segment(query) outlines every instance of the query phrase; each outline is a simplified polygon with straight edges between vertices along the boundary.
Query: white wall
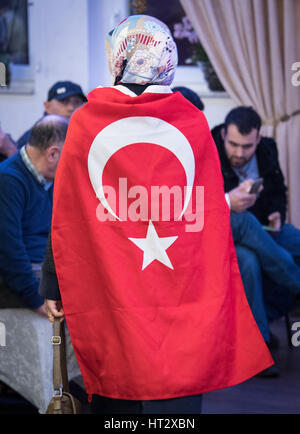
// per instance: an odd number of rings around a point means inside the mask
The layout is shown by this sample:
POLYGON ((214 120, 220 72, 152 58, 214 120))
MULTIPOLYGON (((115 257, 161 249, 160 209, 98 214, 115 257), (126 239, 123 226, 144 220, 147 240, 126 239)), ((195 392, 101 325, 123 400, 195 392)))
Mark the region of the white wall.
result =
POLYGON ((126 0, 89 0, 89 26, 88 30, 89 46, 89 85, 90 89, 93 89, 99 85, 106 86, 112 85, 112 82, 106 58, 106 52, 105 45, 106 35, 122 21, 129 14, 128 4, 126 0))
POLYGON ((29 8, 30 16, 29 24, 30 36, 30 58, 33 68, 32 94, 17 93, 13 94, 0 94, 0 118, 3 130, 12 134, 13 139, 18 139, 20 135, 32 125, 43 113, 43 103, 46 99, 49 87, 56 81, 68 79, 80 83, 85 90, 88 84, 87 75, 87 0, 35 0, 29 8))
MULTIPOLYGON (((32 81, 26 84, 25 92, 20 87, 14 92, 5 90, 0 93, 0 120, 2 128, 16 140, 43 114, 43 103, 46 99, 49 87, 59 80, 70 80, 80 84, 86 93, 99 85, 112 85, 107 65, 105 47, 105 40, 106 34, 128 15, 128 5, 126 0, 34 0, 29 8, 30 52, 30 56, 32 67, 32 81)), ((229 97, 218 94, 214 96, 208 93, 204 85, 200 70, 194 69, 179 68, 175 77, 174 85, 184 85, 190 87, 199 93, 205 105, 205 114, 211 127, 223 121, 226 114, 235 105, 229 97)))

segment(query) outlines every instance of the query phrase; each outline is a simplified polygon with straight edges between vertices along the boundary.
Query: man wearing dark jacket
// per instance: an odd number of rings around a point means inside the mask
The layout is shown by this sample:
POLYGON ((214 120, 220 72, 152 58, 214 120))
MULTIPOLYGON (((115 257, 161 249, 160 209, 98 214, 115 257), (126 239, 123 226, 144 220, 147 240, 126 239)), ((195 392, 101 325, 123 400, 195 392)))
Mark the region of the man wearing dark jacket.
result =
MULTIPOLYGON (((279 229, 286 219, 287 197, 287 189, 284 183, 284 179, 278 161, 278 153, 275 141, 271 138, 259 136, 259 130, 260 126, 252 128, 252 134, 242 134, 239 130, 239 126, 233 124, 224 124, 214 128, 212 134, 218 149, 221 162, 225 191, 229 193, 231 200, 239 206, 238 200, 233 191, 242 182, 253 177, 261 177, 265 180, 263 184, 264 188, 252 206, 247 209, 253 213, 263 225, 277 226, 281 222, 279 229), (250 135, 250 143, 239 143, 242 141, 248 141, 250 135), (276 217, 273 216, 276 211, 276 217)), ((240 211, 239 207, 237 210, 230 208, 234 211, 240 211)), ((229 116, 227 122, 231 122, 229 116)))
MULTIPOLYGON (((283 288, 275 287, 273 282, 267 281, 268 285, 264 285, 264 292, 262 291, 264 275, 262 273, 260 261, 254 251, 239 244, 235 237, 238 227, 249 212, 255 216, 282 249, 282 258, 290 256, 300 265, 300 231, 286 222, 287 196, 287 190, 278 160, 278 153, 275 141, 270 138, 260 136, 261 120, 257 113, 251 107, 238 107, 228 114, 223 125, 219 125, 211 131, 218 150, 220 158, 226 196, 231 209, 231 224, 241 273, 247 297, 255 318, 265 338, 267 333, 268 323, 267 319, 272 320, 284 313, 290 308, 298 291, 288 292, 283 288), (263 189, 257 194, 250 194, 251 185, 259 178, 263 178, 263 189), (266 313, 263 297, 270 305, 266 313), (280 300, 275 300, 276 296, 281 296, 280 300)), ((253 224, 253 238, 259 236, 253 224)), ((274 270, 274 278, 276 275, 276 270, 274 270)))

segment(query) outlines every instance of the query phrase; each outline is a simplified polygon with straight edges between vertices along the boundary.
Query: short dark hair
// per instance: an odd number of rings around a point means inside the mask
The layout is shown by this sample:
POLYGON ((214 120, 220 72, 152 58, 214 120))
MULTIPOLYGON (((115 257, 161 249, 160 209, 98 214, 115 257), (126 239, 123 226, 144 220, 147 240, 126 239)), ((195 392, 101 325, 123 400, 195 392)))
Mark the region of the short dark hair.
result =
POLYGON ((225 132, 227 132, 228 126, 232 124, 237 127, 240 134, 245 135, 249 134, 253 129, 257 129, 259 131, 261 127, 261 119, 257 112, 251 107, 239 106, 229 112, 225 119, 225 132))
POLYGON ((203 111, 204 109, 204 105, 197 93, 190 89, 186 87, 182 86, 180 86, 172 88, 173 93, 174 92, 178 91, 196 107, 200 110, 203 111))
POLYGON ((68 121, 64 118, 60 116, 56 115, 46 115, 33 126, 30 136, 29 141, 29 145, 37 148, 43 151, 55 143, 64 142, 66 137, 68 125, 68 121))

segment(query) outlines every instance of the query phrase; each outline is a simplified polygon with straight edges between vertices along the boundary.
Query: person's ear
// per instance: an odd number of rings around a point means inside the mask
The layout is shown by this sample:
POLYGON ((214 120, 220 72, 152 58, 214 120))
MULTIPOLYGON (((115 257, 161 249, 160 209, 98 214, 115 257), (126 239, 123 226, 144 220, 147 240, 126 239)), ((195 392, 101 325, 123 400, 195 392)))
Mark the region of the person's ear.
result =
POLYGON ((225 129, 223 126, 221 129, 221 136, 223 141, 225 141, 225 135, 226 137, 225 129))
POLYGON ((47 158, 50 164, 51 163, 56 162, 58 156, 60 152, 60 150, 58 146, 56 145, 51 145, 47 150, 47 158))
POLYGON ((258 145, 260 142, 262 138, 261 134, 258 132, 257 137, 256 144, 258 145))
POLYGON ((50 108, 51 104, 50 101, 45 101, 44 103, 44 107, 45 111, 47 114, 52 114, 48 112, 50 112, 50 108))

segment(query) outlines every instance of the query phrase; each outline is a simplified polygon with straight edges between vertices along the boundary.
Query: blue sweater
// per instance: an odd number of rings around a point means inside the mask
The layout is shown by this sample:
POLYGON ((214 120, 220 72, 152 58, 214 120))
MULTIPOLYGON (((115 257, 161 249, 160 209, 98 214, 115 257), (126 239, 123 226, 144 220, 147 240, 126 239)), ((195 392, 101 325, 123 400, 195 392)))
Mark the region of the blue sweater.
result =
POLYGON ((20 297, 24 305, 34 310, 43 304, 43 299, 38 292, 39 283, 33 273, 31 263, 39 263, 43 262, 51 224, 52 208, 53 185, 47 190, 28 169, 22 159, 19 152, 0 164, 0 273, 9 287, 20 297))

